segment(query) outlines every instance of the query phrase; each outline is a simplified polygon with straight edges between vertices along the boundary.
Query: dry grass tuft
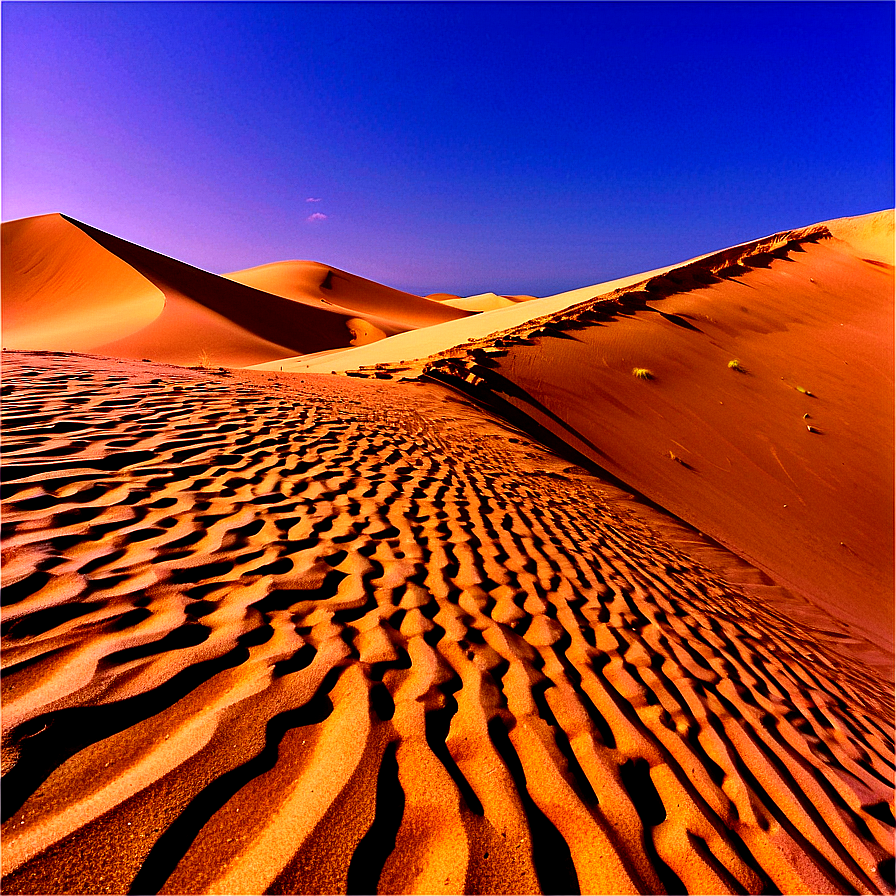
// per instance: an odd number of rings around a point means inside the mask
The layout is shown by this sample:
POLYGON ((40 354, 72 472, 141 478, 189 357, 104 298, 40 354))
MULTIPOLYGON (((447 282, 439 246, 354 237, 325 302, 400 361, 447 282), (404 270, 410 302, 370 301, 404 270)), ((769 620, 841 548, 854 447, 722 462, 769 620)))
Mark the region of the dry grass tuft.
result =
POLYGON ((650 380, 654 378, 652 373, 649 369, 636 367, 632 371, 632 375, 639 379, 644 380, 650 380))

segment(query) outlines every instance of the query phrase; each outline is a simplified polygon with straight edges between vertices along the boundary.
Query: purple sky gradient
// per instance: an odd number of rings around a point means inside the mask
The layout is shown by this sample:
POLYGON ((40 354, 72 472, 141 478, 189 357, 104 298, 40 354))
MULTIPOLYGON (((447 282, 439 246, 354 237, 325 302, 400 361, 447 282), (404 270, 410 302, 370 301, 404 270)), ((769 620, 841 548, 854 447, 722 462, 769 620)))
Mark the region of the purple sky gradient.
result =
POLYGON ((24 3, 2 3, 2 214, 4 220, 57 211, 216 273, 294 257, 318 260, 412 292, 548 294, 664 265, 779 230, 893 206, 893 3, 878 3, 24 3))

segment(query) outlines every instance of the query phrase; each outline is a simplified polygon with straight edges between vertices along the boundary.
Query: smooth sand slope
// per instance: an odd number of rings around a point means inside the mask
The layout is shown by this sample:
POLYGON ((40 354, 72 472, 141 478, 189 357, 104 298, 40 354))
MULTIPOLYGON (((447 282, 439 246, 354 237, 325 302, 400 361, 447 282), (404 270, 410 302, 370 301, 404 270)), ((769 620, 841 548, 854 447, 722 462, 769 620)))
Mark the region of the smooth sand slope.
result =
POLYGON ((285 297, 253 287, 277 280, 268 272, 244 272, 248 284, 211 274, 58 214, 3 224, 3 345, 8 348, 90 351, 112 356, 163 361, 188 365, 243 366, 290 355, 359 345, 422 325, 465 317, 471 312, 448 307, 313 263, 287 263, 265 267, 290 271, 293 264, 306 264, 304 290, 285 297), (332 293, 336 301, 321 298, 332 293))
POLYGON ((4 223, 0 229, 2 248, 0 255, 0 291, 2 295, 2 337, 4 347, 84 351, 129 336, 147 326, 161 314, 165 304, 165 297, 161 290, 121 259, 106 250, 73 224, 59 215, 45 215, 4 223))
POLYGON ((8 353, 3 356, 3 892, 8 893, 880 893, 893 891, 893 695, 881 672, 892 659, 798 596, 764 583, 755 569, 599 478, 563 460, 438 384, 202 371, 70 355, 8 353))
POLYGON ((453 308, 439 302, 407 293, 314 261, 284 261, 223 275, 228 279, 277 295, 314 306, 325 305, 341 311, 377 319, 384 324, 384 335, 464 318, 474 309, 453 308))
POLYGON ((481 312, 494 310, 534 299, 534 296, 500 296, 493 293, 484 293, 471 296, 462 297, 451 294, 432 294, 426 298, 434 299, 446 305, 458 308, 481 312))

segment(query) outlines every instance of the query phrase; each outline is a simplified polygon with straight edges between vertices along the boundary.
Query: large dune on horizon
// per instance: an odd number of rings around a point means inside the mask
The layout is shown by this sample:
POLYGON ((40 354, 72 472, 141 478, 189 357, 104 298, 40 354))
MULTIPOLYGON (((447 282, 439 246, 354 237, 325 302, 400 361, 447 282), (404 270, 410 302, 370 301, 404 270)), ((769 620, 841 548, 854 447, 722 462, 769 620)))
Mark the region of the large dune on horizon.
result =
MULTIPOLYGON (((304 354, 362 344, 433 322, 459 319, 472 312, 440 305, 316 263, 307 263, 304 293, 286 296, 254 288, 253 283, 272 280, 269 271, 241 272, 249 284, 212 274, 61 215, 46 215, 3 224, 3 343, 6 348, 87 351, 115 357, 152 360, 191 365, 244 366, 295 354, 304 354), (324 298, 332 292, 336 302, 324 298)), ((291 270, 291 264, 265 266, 279 271, 291 270)))
POLYGON ((294 260, 277 262, 222 275, 226 278, 273 294, 305 303, 326 305, 357 315, 373 316, 391 322, 401 322, 404 329, 418 328, 466 317, 474 309, 452 308, 438 302, 398 290, 318 262, 294 260))

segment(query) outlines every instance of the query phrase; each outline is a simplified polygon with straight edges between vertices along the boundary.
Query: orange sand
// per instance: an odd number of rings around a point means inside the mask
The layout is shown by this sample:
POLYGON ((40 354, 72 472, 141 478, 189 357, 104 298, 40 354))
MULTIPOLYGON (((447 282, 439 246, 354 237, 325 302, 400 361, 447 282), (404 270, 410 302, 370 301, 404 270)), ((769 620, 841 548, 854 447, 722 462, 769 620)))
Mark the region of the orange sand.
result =
POLYGON ((310 262, 286 262, 219 277, 57 214, 3 223, 3 345, 7 348, 90 351, 117 357, 214 366, 245 366, 296 354, 360 345, 417 327, 461 318, 473 312, 452 308, 310 262))
POLYGON ((55 215, 4 225, 4 340, 47 327, 45 350, 2 353, 2 892, 11 893, 893 893, 894 857, 892 581, 892 212, 749 244, 642 277, 423 326, 436 298, 391 306, 388 288, 313 263, 289 262, 219 278, 55 215), (278 360, 296 354, 293 325, 271 329, 305 315, 319 364, 364 353, 372 380, 306 373, 199 369, 125 359, 136 347, 181 357, 179 322, 193 320, 191 336, 219 339, 222 357, 278 360), (126 307, 135 317, 92 355, 52 351, 54 338, 90 338, 86 322, 113 321, 126 307), (407 332, 348 349, 349 319, 357 332, 387 326, 407 332), (467 326, 477 342, 458 339, 436 359, 422 351, 467 326), (314 306, 328 271, 339 312, 314 306), (396 345, 420 349, 394 365, 396 345))
POLYGON ((397 290, 323 264, 311 261, 288 261, 275 263, 224 275, 228 279, 309 305, 324 305, 356 315, 373 317, 385 323, 391 332, 400 332, 463 318, 470 312, 449 308, 444 304, 397 290))
POLYGON ((449 379, 475 380, 477 397, 506 402, 627 484, 768 572, 778 583, 794 587, 885 646, 893 645, 893 570, 894 289, 891 216, 863 222, 876 232, 879 250, 890 244, 890 262, 869 258, 869 234, 859 249, 815 228, 719 254, 501 335, 511 342, 496 348, 496 339, 478 342, 454 362, 441 361, 435 368, 449 379), (649 381, 632 376, 635 367, 650 371, 649 381))

